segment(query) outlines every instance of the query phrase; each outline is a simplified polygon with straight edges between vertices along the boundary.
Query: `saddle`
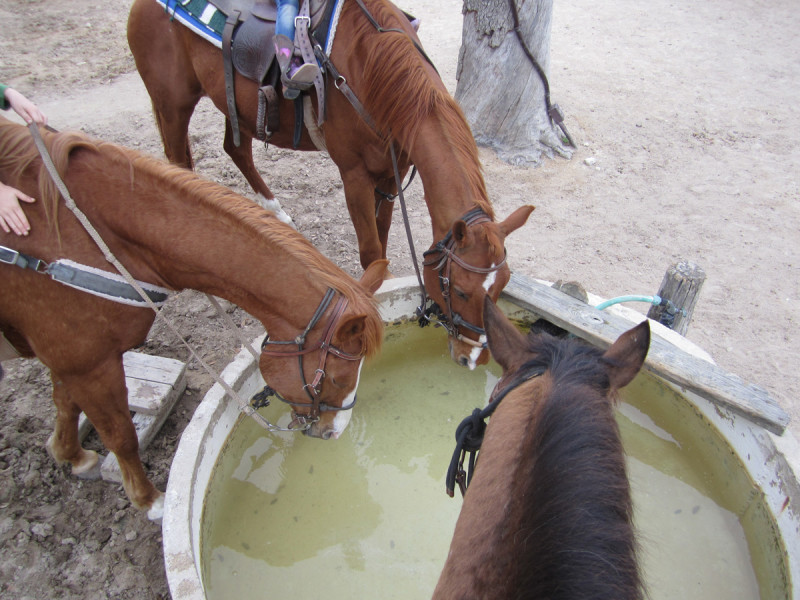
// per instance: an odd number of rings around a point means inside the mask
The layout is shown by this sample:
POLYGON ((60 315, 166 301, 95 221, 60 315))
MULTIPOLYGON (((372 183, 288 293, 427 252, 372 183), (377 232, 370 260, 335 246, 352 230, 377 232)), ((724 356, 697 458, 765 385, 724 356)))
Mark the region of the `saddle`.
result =
MULTIPOLYGON (((275 59, 274 37, 277 8, 275 0, 209 0, 226 18, 222 36, 222 47, 227 106, 235 145, 239 146, 240 138, 236 108, 233 69, 262 86, 259 91, 259 109, 257 119, 257 138, 264 141, 279 127, 278 100, 276 88, 280 79, 280 70, 275 59)), ((309 36, 310 31, 328 22, 333 3, 328 0, 303 0, 298 17, 308 17, 308 25, 297 27, 295 45, 300 48, 305 62, 316 61, 309 36)), ((298 145, 303 121, 302 98, 296 105, 296 119, 294 145, 298 145)), ((320 75, 314 83, 320 108, 324 106, 324 81, 320 75)))

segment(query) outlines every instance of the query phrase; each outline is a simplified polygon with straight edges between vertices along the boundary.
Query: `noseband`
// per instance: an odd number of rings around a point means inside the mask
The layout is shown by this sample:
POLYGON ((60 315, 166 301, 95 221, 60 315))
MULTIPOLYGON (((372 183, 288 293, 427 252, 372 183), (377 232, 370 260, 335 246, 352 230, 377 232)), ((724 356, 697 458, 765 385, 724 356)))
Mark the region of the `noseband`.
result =
MULTIPOLYGON (((431 305, 421 311, 420 325, 424 327, 434 316, 437 320, 437 325, 444 327, 450 336, 458 340, 479 348, 486 348, 486 342, 478 342, 462 335, 459 331, 459 327, 466 329, 480 336, 485 336, 485 330, 480 327, 465 320, 460 314, 453 311, 451 299, 450 280, 451 267, 453 263, 470 272, 488 275, 501 269, 506 264, 506 254, 504 249, 504 258, 499 264, 486 268, 470 265, 455 254, 455 243, 452 228, 443 239, 438 242, 430 249, 423 253, 423 267, 429 267, 437 272, 441 292, 446 304, 446 312, 435 302, 430 297, 431 305)), ((490 217, 480 208, 476 208, 463 215, 462 220, 469 226, 491 221, 490 217)))
POLYGON ((355 396, 350 405, 339 407, 321 403, 321 387, 325 374, 325 366, 329 353, 344 360, 360 361, 364 356, 347 353, 330 344, 338 322, 346 309, 348 301, 344 296, 340 297, 334 307, 320 339, 310 347, 305 347, 307 336, 320 320, 337 293, 329 287, 304 331, 293 340, 289 341, 270 340, 268 334, 262 343, 261 348, 262 354, 277 357, 298 357, 300 376, 303 384, 302 388, 309 398, 310 402, 294 402, 286 399, 268 385, 254 396, 250 403, 255 409, 269 405, 269 397, 273 396, 294 407, 309 408, 309 415, 298 415, 289 428, 304 430, 310 428, 313 423, 318 421, 321 412, 345 410, 352 409, 356 402, 355 396), (307 382, 303 366, 303 356, 319 350, 318 365, 312 382, 307 382), (269 345, 278 346, 296 346, 296 350, 268 350, 269 345))

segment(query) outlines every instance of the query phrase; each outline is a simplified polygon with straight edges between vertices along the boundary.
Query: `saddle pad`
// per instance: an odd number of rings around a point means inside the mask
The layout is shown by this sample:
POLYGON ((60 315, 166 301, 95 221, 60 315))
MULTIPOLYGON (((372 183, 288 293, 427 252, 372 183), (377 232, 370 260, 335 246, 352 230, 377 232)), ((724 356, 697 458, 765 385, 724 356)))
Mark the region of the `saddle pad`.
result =
POLYGON ((226 20, 226 16, 206 0, 155 0, 159 5, 163 6, 169 15, 220 49, 222 46, 222 33, 226 20))
MULTIPOLYGON (((163 6, 167 13, 194 32, 213 44, 218 48, 222 48, 222 33, 226 20, 226 16, 207 0, 155 0, 159 5, 163 6)), ((344 0, 335 0, 331 18, 324 39, 318 40, 325 48, 325 53, 330 55, 337 26, 344 0)))

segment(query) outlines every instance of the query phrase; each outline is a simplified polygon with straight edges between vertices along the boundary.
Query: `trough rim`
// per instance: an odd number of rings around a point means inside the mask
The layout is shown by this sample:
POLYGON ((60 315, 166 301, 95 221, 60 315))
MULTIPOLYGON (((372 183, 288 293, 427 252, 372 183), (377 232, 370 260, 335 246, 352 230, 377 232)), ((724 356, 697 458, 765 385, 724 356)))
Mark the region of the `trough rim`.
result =
MULTIPOLYGON (((162 524, 163 553, 168 584, 173 600, 206 600, 201 574, 200 531, 205 490, 213 464, 203 466, 210 436, 226 439, 240 415, 236 404, 217 382, 206 394, 181 436, 169 473, 162 524), (236 413, 229 425, 219 419, 224 413, 236 413), (206 472, 200 480, 196 475, 199 468, 206 472), (208 430, 216 421, 218 427, 208 430)), ((761 487, 769 511, 788 556, 800 557, 800 492, 800 445, 789 430, 778 436, 723 409, 692 392, 658 378, 685 398, 717 429, 720 435, 737 454, 752 480, 761 487), (788 507, 783 504, 783 495, 790 501, 788 507)), ((384 321, 389 323, 411 316, 419 300, 419 286, 414 276, 387 280, 375 294, 384 321)), ((221 374, 222 379, 235 389, 255 374, 260 379, 256 361, 247 349, 243 348, 221 374)), ((651 320, 652 331, 670 343, 704 360, 714 362, 706 351, 677 333, 651 320)), ((645 319, 645 315, 621 305, 614 305, 607 310, 628 319, 633 326, 645 319)), ((800 584, 800 560, 787 560, 790 589, 800 584)), ((523 299, 505 291, 500 298, 513 303, 523 299)), ((589 294, 590 305, 597 305, 603 298, 589 294)), ((263 339, 263 334, 252 341, 255 346, 263 339)), ((550 284, 540 280, 528 279, 539 283, 550 284)))

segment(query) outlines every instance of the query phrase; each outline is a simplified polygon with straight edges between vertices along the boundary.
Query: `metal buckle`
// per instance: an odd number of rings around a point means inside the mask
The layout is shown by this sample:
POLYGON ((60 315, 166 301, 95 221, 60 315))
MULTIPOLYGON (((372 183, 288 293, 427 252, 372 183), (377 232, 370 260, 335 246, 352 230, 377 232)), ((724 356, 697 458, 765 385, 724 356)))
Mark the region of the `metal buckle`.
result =
POLYGON ((311 20, 310 16, 303 15, 299 15, 295 17, 295 26, 296 28, 302 25, 300 25, 304 20, 306 23, 306 28, 310 30, 311 20))
POLYGON ((18 251, 8 248, 0 246, 0 262, 11 265, 16 265, 20 254, 18 251), (4 257, 9 255, 13 256, 13 259, 7 259, 4 257))

